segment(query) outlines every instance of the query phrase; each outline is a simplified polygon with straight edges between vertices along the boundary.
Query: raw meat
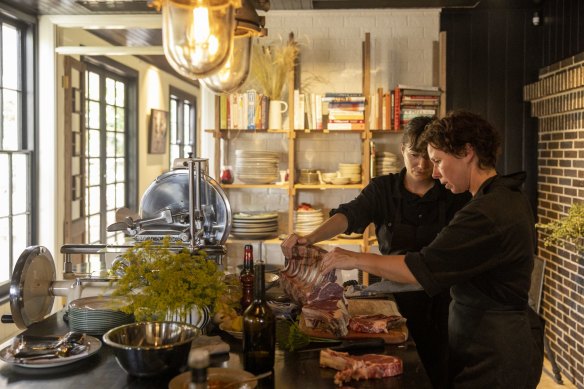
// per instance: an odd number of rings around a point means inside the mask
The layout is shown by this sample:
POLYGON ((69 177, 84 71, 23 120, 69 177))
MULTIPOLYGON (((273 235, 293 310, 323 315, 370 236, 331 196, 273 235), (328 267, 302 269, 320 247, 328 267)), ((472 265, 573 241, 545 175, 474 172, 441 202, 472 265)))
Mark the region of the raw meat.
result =
POLYGON ((388 333, 390 329, 399 327, 407 321, 402 316, 394 315, 372 314, 374 315, 357 315, 350 318, 348 326, 351 331, 363 333, 388 333))
POLYGON ((347 309, 347 303, 344 297, 344 291, 343 287, 335 283, 336 277, 334 271, 326 274, 321 274, 319 267, 322 257, 327 251, 314 246, 296 247, 293 258, 286 258, 285 266, 281 273, 280 283, 286 293, 298 304, 302 306, 302 311, 306 326, 310 328, 318 328, 329 332, 339 337, 346 336, 348 332, 348 323, 350 316, 347 309))
POLYGON ((322 257, 327 251, 314 246, 301 247, 303 246, 294 249, 294 255, 290 258, 285 258, 285 265, 281 272, 280 284, 286 293, 293 301, 299 305, 305 305, 308 301, 308 296, 318 287, 327 282, 333 282, 337 279, 333 271, 326 274, 321 274, 319 267, 322 257))
POLYGON ((306 326, 310 328, 319 328, 331 332, 338 337, 346 336, 348 333, 348 324, 350 316, 347 308, 347 304, 343 294, 344 288, 333 282, 328 282, 317 288, 309 295, 307 304, 302 307, 302 311, 306 326))
POLYGON ((334 351, 330 349, 325 349, 320 351, 320 365, 323 367, 329 367, 339 371, 335 374, 334 383, 340 386, 345 382, 355 380, 390 377, 399 375, 403 373, 403 364, 401 359, 393 356, 377 354, 370 354, 359 356, 351 356, 347 353, 334 351))

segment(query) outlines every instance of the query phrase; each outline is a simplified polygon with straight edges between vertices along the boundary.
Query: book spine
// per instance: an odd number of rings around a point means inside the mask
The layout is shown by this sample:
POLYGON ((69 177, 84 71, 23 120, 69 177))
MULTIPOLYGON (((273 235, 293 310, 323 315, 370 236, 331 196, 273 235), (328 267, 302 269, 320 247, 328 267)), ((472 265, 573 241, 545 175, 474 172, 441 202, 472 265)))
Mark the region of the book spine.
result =
POLYGON ((227 114, 228 96, 226 95, 220 95, 219 99, 220 105, 220 129, 224 129, 228 128, 227 125, 227 114))
POLYGON ((315 98, 315 128, 318 129, 323 129, 322 108, 322 95, 316 93, 315 98))
POLYGON ((400 121, 401 109, 401 91, 399 87, 394 88, 394 113, 393 117, 394 121, 394 130, 396 131, 400 130, 401 125, 400 121))
POLYGON ((377 101, 378 105, 377 110, 377 123, 376 125, 377 129, 383 129, 384 121, 383 119, 384 117, 383 109, 384 111, 383 97, 383 87, 382 89, 381 87, 377 89, 377 101))
POLYGON ((266 95, 262 95, 261 104, 262 105, 261 110, 261 119, 262 127, 260 128, 266 129, 268 128, 269 118, 269 104, 270 100, 268 96, 266 95))
POLYGON ((250 90, 246 92, 247 109, 246 113, 247 117, 247 129, 251 129, 252 130, 256 128, 255 125, 255 120, 256 98, 256 93, 254 90, 250 90))

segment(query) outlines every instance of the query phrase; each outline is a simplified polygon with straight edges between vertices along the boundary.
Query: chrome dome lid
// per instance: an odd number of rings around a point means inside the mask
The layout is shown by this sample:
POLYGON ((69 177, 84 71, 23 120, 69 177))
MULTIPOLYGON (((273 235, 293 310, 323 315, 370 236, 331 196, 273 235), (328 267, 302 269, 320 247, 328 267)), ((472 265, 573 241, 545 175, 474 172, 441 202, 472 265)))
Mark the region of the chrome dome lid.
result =
MULTIPOLYGON (((160 175, 147 189, 142 196, 139 213, 142 220, 159 217, 164 211, 169 210, 172 216, 172 223, 161 222, 144 226, 145 233, 170 229, 177 230, 189 228, 189 171, 185 169, 176 169, 160 175)), ((200 194, 201 209, 204 219, 202 225, 205 244, 224 244, 229 235, 231 224, 231 210, 229 202, 224 192, 216 181, 204 173, 201 173, 200 194)), ((195 176, 195 183, 199 182, 195 176)))

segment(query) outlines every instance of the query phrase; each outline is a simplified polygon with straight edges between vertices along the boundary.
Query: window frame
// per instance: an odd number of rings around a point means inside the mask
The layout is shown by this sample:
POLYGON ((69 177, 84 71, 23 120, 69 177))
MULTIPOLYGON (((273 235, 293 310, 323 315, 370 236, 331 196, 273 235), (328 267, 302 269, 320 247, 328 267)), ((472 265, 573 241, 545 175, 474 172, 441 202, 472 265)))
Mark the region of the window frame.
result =
MULTIPOLYGON (((39 193, 38 186, 38 174, 39 168, 36 153, 38 146, 36 109, 38 105, 37 51, 37 22, 35 18, 4 4, 0 4, 0 23, 11 25, 18 29, 20 36, 19 54, 20 88, 19 108, 20 122, 18 145, 18 150, 6 150, 11 154, 27 154, 29 157, 26 169, 28 191, 26 200, 28 216, 28 225, 26 241, 26 246, 30 246, 36 243, 38 239, 38 197, 39 193)), ((12 225, 10 225, 8 265, 10 270, 9 277, 11 277, 15 265, 25 247, 14 247, 12 240, 12 225)), ((0 283, 0 302, 4 302, 9 299, 10 282, 0 283)), ((12 176, 10 176, 9 189, 12 182, 12 176)), ((13 217, 11 209, 9 217, 13 217)), ((0 119, 2 114, 0 110, 0 119)))
POLYGON ((171 112, 170 108, 173 100, 177 100, 177 107, 176 118, 169 117, 169 122, 176 121, 177 125, 177 134, 184 134, 184 101, 188 101, 192 108, 190 115, 191 128, 189 129, 190 137, 193 141, 192 143, 187 145, 183 138, 177 143, 173 143, 177 140, 172 138, 172 132, 169 125, 169 165, 171 168, 173 164, 172 155, 172 146, 178 146, 180 150, 179 157, 184 158, 189 157, 184 152, 186 146, 190 146, 193 151, 193 157, 199 156, 198 155, 199 140, 198 135, 197 110, 197 97, 173 86, 170 86, 169 91, 169 116, 171 112))

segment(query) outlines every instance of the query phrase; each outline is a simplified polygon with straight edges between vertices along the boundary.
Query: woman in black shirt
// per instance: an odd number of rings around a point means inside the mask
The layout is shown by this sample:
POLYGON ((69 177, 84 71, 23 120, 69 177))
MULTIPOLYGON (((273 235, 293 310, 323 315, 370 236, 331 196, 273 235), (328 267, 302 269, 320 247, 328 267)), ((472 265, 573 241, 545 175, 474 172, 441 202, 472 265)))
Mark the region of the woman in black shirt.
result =
POLYGON ((360 269, 394 281, 409 283, 419 283, 431 297, 450 289, 452 298, 449 320, 449 387, 466 388, 536 388, 541 373, 543 354, 539 346, 543 330, 529 322, 533 316, 527 305, 535 243, 534 221, 529 202, 520 190, 525 178, 524 172, 502 177, 495 172, 496 156, 500 143, 499 136, 492 126, 479 116, 468 112, 451 112, 445 117, 428 125, 422 137, 428 143, 428 153, 434 165, 433 176, 454 193, 470 192, 474 197, 452 220, 429 245, 416 252, 381 257, 369 254, 357 254, 336 248, 324 256, 321 268, 324 273, 334 269, 360 269))

